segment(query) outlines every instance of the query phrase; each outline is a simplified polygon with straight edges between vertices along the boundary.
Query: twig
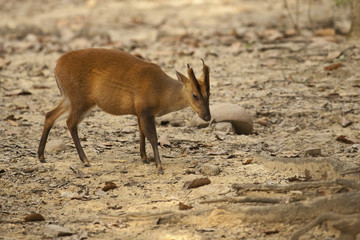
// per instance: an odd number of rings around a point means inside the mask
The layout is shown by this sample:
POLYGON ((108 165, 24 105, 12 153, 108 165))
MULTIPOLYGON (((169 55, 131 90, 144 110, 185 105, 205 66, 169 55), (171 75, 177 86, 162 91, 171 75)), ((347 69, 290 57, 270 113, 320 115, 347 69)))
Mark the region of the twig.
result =
POLYGON ((9 220, 5 219, 0 219, 0 223, 8 223, 8 224, 10 223, 15 224, 20 223, 24 223, 24 220, 22 219, 7 219, 9 220))
POLYGON ((238 191, 267 191, 282 192, 286 192, 296 190, 300 190, 312 188, 327 187, 335 186, 337 185, 346 186, 352 189, 360 189, 360 184, 356 182, 351 180, 341 179, 336 179, 338 180, 331 181, 305 182, 301 183, 297 183, 285 185, 278 185, 276 184, 272 185, 242 184, 233 184, 232 187, 238 191))
POLYGON ((255 203, 269 203, 273 204, 280 203, 281 201, 280 199, 272 198, 260 197, 256 197, 246 196, 248 197, 234 198, 223 198, 211 200, 203 201, 200 202, 200 204, 215 203, 223 202, 236 203, 257 202, 255 203))

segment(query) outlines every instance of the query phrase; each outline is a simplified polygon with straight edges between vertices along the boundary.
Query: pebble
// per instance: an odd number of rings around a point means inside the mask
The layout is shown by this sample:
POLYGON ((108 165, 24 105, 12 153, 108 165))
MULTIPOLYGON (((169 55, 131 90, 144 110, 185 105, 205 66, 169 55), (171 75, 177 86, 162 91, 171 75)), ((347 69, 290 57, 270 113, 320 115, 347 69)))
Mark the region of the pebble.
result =
POLYGON ((321 149, 319 148, 309 148, 305 150, 305 156, 309 156, 316 157, 321 156, 321 149))
POLYGON ((336 20, 334 23, 335 30, 336 30, 342 34, 344 35, 348 34, 351 28, 351 22, 348 20, 336 20))
POLYGON ((48 143, 46 145, 46 150, 49 152, 53 153, 57 153, 63 151, 65 151, 67 148, 66 144, 60 139, 56 139, 58 140, 52 140, 48 141, 48 143))
POLYGON ((235 131, 234 128, 233 128, 231 123, 227 122, 220 122, 215 124, 215 129, 216 131, 227 132, 233 132, 235 131))
POLYGON ((215 176, 219 174, 220 172, 220 168, 217 166, 213 164, 207 163, 206 163, 202 165, 201 169, 201 173, 205 175, 211 176, 215 176))
POLYGON ((135 128, 131 127, 126 127, 128 126, 124 127, 121 131, 122 133, 127 134, 135 132, 135 128))
POLYGON ((62 191, 60 195, 61 197, 68 198, 72 198, 76 196, 76 193, 68 191, 62 191))
POLYGON ((360 148, 360 144, 354 144, 350 146, 345 149, 345 152, 350 153, 355 153, 359 152, 360 148))

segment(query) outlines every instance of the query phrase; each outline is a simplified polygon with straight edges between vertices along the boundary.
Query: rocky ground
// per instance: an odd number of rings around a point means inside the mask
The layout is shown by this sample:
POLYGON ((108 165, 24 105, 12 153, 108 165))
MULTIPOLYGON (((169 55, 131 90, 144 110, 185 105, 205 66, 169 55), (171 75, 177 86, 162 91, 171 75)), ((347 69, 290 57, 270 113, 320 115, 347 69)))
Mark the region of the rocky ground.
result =
MULTIPOLYGON (((1 145, 0 165, 0 239, 50 239, 59 236, 65 239, 290 239, 292 234, 320 215, 329 212, 343 214, 343 218, 359 213, 359 201, 360 78, 359 71, 360 47, 345 38, 349 29, 348 6, 336 6, 334 1, 301 2, 297 12, 296 1, 277 1, 273 0, 243 1, 226 0, 168 1, 159 0, 127 1, 66 0, 62 1, 14 1, 0 0, 0 127, 1 145), (40 163, 36 155, 45 113, 51 110, 61 98, 52 73, 57 58, 67 51, 88 47, 103 47, 125 50, 160 65, 165 72, 175 78, 175 70, 186 73, 186 64, 191 62, 196 74, 201 75, 202 57, 211 68, 211 105, 219 103, 232 103, 245 108, 254 119, 254 132, 249 135, 236 135, 229 124, 215 123, 205 128, 198 128, 190 123, 195 113, 189 108, 160 118, 157 125, 158 135, 168 141, 160 150, 165 173, 159 176, 153 163, 146 165, 140 161, 137 121, 133 116, 112 116, 95 109, 81 124, 79 137, 93 167, 85 168, 79 160, 64 119, 58 121, 51 132, 46 150, 47 163, 40 163), (198 181, 209 184, 195 188, 183 188, 198 181)), ((302 239, 336 239, 339 235, 336 225, 328 221, 330 227, 317 227, 306 233, 302 239)), ((152 155, 151 147, 147 143, 147 153, 152 155)))

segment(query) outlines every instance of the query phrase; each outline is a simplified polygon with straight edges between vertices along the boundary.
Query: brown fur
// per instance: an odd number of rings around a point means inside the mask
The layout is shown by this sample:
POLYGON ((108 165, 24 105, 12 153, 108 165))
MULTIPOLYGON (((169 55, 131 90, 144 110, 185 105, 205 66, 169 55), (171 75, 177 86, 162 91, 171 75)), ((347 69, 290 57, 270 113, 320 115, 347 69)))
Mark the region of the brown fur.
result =
POLYGON ((59 89, 63 95, 63 99, 56 108, 46 114, 43 132, 39 145, 38 154, 40 161, 44 162, 44 151, 48 135, 55 121, 64 113, 68 112, 67 125, 71 134, 80 158, 86 166, 91 166, 82 148, 78 137, 77 126, 91 109, 96 105, 106 112, 115 115, 133 114, 137 116, 140 133, 140 153, 143 161, 147 162, 145 147, 145 135, 153 147, 156 165, 159 171, 163 171, 157 147, 157 138, 154 120, 155 116, 159 116, 191 106, 204 120, 210 120, 209 101, 209 69, 204 63, 203 70, 203 76, 197 81, 192 69, 188 67, 189 78, 177 72, 178 81, 171 78, 162 71, 160 67, 156 65, 119 50, 99 49, 85 49, 67 53, 60 57, 55 68, 55 75, 59 89))

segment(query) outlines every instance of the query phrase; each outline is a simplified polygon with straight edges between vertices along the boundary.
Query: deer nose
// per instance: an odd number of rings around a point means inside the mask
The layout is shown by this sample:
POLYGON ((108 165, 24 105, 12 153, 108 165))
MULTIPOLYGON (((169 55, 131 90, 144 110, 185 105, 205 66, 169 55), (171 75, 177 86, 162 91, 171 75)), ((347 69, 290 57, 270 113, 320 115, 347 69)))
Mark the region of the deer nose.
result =
POLYGON ((208 114, 204 116, 203 120, 208 121, 210 121, 211 117, 210 114, 208 114))

